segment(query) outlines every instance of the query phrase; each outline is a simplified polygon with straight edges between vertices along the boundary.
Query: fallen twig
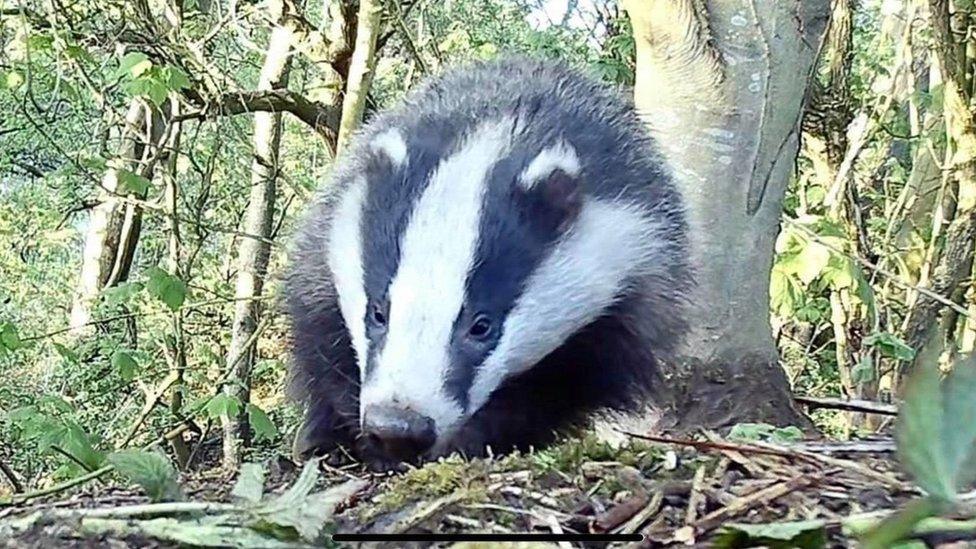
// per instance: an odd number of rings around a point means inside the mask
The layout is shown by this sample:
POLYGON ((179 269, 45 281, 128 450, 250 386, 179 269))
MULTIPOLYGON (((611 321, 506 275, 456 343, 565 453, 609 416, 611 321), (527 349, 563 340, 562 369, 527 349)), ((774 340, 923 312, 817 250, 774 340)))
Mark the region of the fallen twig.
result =
POLYGON ((803 488, 813 485, 821 481, 822 476, 805 474, 797 476, 788 481, 778 483, 743 497, 739 498, 728 505, 709 514, 694 523, 695 527, 702 531, 709 531, 720 525, 727 520, 743 513, 758 505, 766 505, 779 498, 803 488))
POLYGON ((896 405, 867 400, 831 398, 824 398, 804 396, 795 396, 794 400, 805 405, 813 409, 821 408, 826 409, 830 409, 895 416, 898 412, 898 408, 896 405))

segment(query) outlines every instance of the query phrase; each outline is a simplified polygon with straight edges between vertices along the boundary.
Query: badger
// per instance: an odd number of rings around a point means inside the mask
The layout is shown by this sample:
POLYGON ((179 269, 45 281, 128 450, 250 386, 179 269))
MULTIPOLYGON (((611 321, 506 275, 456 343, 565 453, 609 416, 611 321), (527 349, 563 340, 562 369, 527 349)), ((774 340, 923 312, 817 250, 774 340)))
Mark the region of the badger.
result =
POLYGON ((347 454, 381 467, 436 458, 456 451, 471 457, 542 447, 569 429, 583 426, 603 412, 627 412, 639 408, 654 395, 662 367, 686 329, 683 313, 692 275, 687 259, 687 229, 682 201, 664 157, 630 103, 616 91, 562 62, 515 57, 464 65, 427 80, 393 108, 372 116, 338 158, 330 180, 315 197, 295 232, 283 293, 292 331, 290 395, 304 406, 306 415, 293 449, 301 458, 345 449, 347 454))

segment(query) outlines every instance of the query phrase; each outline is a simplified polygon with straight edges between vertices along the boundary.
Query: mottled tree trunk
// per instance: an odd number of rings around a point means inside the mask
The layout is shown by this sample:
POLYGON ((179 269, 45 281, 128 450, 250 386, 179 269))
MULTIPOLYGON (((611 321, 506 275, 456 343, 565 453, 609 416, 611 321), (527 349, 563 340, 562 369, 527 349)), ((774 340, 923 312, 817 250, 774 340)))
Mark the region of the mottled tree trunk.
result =
MULTIPOLYGON (((239 414, 235 417, 224 415, 223 420, 223 465, 231 470, 239 466, 241 445, 246 442, 249 431, 245 407, 250 397, 250 385, 256 347, 255 334, 261 314, 261 298, 267 270, 274 213, 281 130, 281 113, 258 112, 254 115, 254 156, 252 164, 251 189, 241 228, 242 233, 254 236, 241 239, 238 251, 234 316, 231 342, 227 358, 227 365, 230 374, 224 389, 225 393, 238 399, 242 406, 239 414)), ((278 24, 272 31, 258 85, 258 90, 268 90, 286 86, 295 33, 284 7, 279 5, 278 24)))
POLYGON ((668 375, 668 396, 662 428, 723 427, 742 421, 762 421, 779 424, 805 422, 792 403, 790 385, 780 365, 769 322, 769 279, 782 202, 798 148, 800 116, 828 18, 828 1, 784 2, 780 0, 624 0, 634 31, 637 56, 635 102, 653 132, 658 135, 688 205, 697 286, 690 318, 693 329, 668 375))
MULTIPOLYGON (((954 199, 955 205, 951 221, 945 231, 945 243, 931 276, 921 282, 925 288, 958 304, 963 301, 966 288, 962 283, 972 275, 974 246, 976 242, 976 120, 973 115, 973 95, 971 77, 976 61, 973 56, 973 42, 966 30, 975 22, 969 11, 955 9, 955 3, 950 0, 930 0, 929 4, 931 24, 936 52, 943 78, 943 106, 947 137, 948 165, 942 167, 947 171, 948 185, 947 191, 954 199)), ((955 312, 928 296, 916 292, 905 321, 907 343, 918 351, 917 357, 938 356, 933 347, 940 350, 945 343, 939 333, 954 337, 955 312)), ((903 363, 900 373, 906 375, 911 363, 903 363)))
POLYGON ((69 325, 76 336, 91 322, 92 309, 101 291, 127 279, 141 228, 142 210, 137 204, 123 200, 126 195, 139 199, 145 198, 128 192, 119 182, 119 170, 123 169, 150 179, 158 156, 159 146, 164 137, 165 126, 159 112, 140 98, 131 102, 120 131, 120 145, 115 158, 115 166, 108 168, 101 179, 98 205, 91 210, 82 255, 82 264, 70 315, 69 325))
POLYGON ((375 69, 376 57, 376 44, 380 29, 380 20, 382 12, 382 0, 361 0, 360 4, 356 34, 355 46, 350 63, 345 96, 342 103, 342 113, 337 142, 337 152, 341 152, 353 133, 361 123, 368 93, 375 69))

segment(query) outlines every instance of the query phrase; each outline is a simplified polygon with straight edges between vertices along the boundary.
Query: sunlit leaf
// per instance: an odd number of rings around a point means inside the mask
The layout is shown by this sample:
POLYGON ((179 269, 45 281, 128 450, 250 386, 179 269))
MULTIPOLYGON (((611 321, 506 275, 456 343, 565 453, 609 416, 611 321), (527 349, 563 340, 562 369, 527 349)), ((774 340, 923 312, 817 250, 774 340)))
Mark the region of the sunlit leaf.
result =
POLYGON ((134 78, 138 77, 151 68, 152 64, 147 55, 141 52, 130 52, 122 58, 116 73, 116 77, 127 76, 134 78))

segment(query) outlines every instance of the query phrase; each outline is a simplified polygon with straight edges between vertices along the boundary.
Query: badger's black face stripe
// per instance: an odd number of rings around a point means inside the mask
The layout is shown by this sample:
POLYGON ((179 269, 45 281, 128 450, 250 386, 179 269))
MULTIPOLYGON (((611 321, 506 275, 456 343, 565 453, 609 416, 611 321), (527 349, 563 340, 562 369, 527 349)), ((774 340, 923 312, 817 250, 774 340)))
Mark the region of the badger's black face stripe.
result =
POLYGON ((370 341, 366 364, 362 366, 367 377, 374 368, 377 354, 383 347, 386 333, 381 330, 372 329, 370 316, 374 303, 388 308, 388 287, 397 270, 400 259, 400 239, 408 223, 413 206, 426 188, 431 174, 446 151, 450 151, 458 133, 442 126, 435 128, 422 124, 408 133, 401 133, 406 143, 407 159, 402 165, 397 166, 381 153, 375 153, 368 163, 366 177, 368 188, 361 223, 364 266, 364 284, 367 297, 366 318, 367 334, 370 341))
MULTIPOLYGON (((464 408, 468 408, 469 389, 477 369, 495 348, 503 332, 504 321, 523 289, 526 281, 559 236, 573 210, 553 199, 547 173, 534 188, 527 189, 518 181, 527 166, 539 153, 538 147, 514 152, 495 164, 489 179, 481 218, 476 262, 466 281, 464 306, 455 323, 450 352, 450 365, 444 381, 446 392, 464 408), (479 315, 486 315, 492 322, 492 332, 485 341, 473 340, 469 335, 470 327, 479 315)), ((579 184, 563 172, 553 173, 560 179, 559 183, 579 184)))

